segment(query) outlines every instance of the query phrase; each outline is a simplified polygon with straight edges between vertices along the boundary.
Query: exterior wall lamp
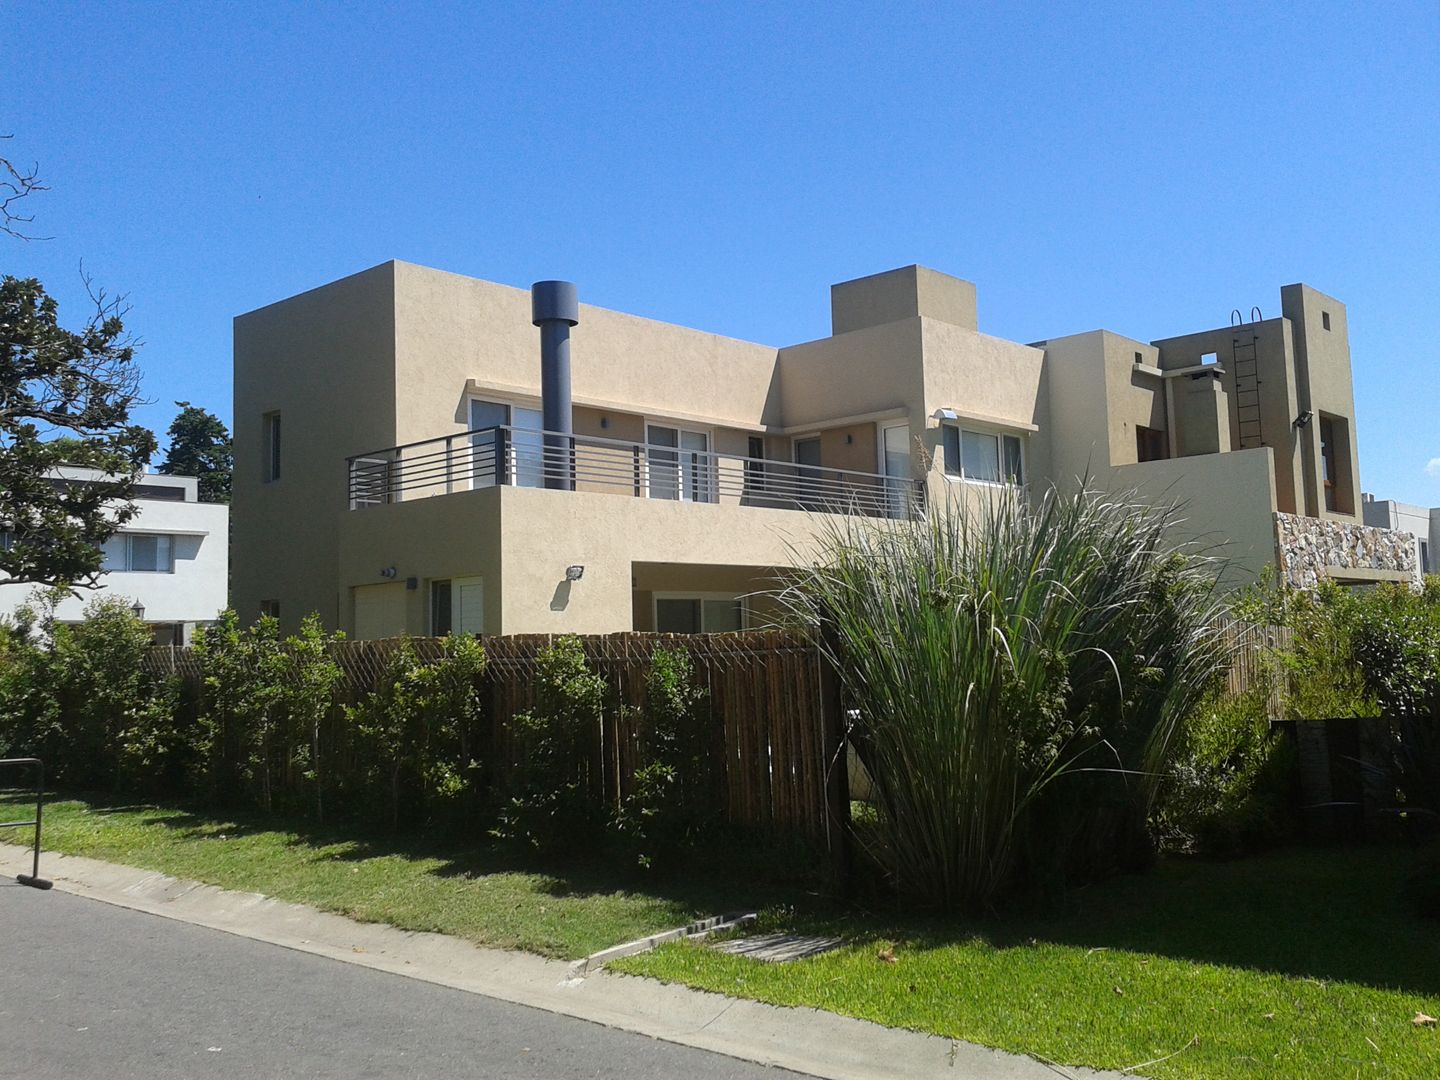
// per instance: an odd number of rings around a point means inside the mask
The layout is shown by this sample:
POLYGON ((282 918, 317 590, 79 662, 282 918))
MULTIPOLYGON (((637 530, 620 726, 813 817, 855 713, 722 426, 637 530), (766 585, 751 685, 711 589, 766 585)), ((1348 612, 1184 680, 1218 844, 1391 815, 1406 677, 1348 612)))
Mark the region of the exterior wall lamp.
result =
POLYGON ((143 621, 146 611, 144 604, 138 600, 131 606, 130 610, 137 620, 143 621))
POLYGON ((565 581, 579 581, 583 576, 585 568, 583 565, 571 565, 566 568, 565 577, 565 581))
POLYGON ((932 414, 934 419, 942 421, 953 421, 958 419, 958 414, 956 410, 951 408, 937 408, 935 412, 932 414))
POLYGON ((1297 429, 1302 429, 1308 426, 1312 419, 1312 411, 1306 409, 1298 415, 1293 422, 1293 426, 1297 429))

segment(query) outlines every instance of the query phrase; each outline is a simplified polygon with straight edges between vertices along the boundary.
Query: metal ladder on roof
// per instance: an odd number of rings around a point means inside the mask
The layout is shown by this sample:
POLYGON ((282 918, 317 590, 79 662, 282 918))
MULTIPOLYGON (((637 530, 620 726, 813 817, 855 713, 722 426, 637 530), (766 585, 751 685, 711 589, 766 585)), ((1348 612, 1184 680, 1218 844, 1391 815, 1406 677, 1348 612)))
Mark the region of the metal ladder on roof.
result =
MULTIPOLYGON (((1236 401, 1239 438, 1239 449, 1257 448, 1263 444, 1259 395, 1257 332, 1243 328, 1238 309, 1232 312, 1232 326, 1235 331, 1232 337, 1232 378, 1236 401)), ((1259 308, 1251 308, 1251 324, 1261 321, 1259 308)))

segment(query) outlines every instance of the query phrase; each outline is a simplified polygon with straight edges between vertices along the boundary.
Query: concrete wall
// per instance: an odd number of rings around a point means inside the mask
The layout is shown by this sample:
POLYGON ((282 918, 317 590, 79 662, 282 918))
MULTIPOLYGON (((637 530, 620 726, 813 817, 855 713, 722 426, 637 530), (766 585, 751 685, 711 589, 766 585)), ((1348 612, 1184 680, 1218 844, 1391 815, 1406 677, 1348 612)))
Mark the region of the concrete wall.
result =
POLYGON ((831 286, 832 334, 837 335, 916 317, 924 317, 950 323, 973 331, 978 329, 975 284, 915 264, 905 267, 836 284, 831 286))
POLYGON ((1281 288, 1282 312, 1293 328, 1295 360, 1300 380, 1299 409, 1314 411, 1316 419, 1303 431, 1308 479, 1320 493, 1306 513, 1359 523, 1362 513, 1361 486, 1347 314, 1343 303, 1306 285, 1294 284, 1281 288), (1339 499, 1350 511, 1327 511, 1319 485, 1321 476, 1319 414, 1323 413, 1344 420, 1348 428, 1348 439, 1341 465, 1345 487, 1339 499), (1329 328, 1324 327, 1328 316, 1329 328))
POLYGON ((279 600, 282 626, 290 632, 307 612, 317 611, 330 626, 339 622, 334 573, 338 539, 337 518, 347 505, 346 457, 397 443, 394 295, 395 264, 388 263, 238 317, 234 324, 234 477, 232 503, 234 557, 233 604, 243 620, 256 618, 262 600, 279 600), (282 469, 278 481, 264 481, 263 415, 274 410, 281 414, 282 469))
POLYGON ((639 588, 723 591, 766 580, 772 568, 788 566, 812 552, 825 516, 734 505, 681 503, 592 493, 499 487, 347 512, 341 516, 338 573, 343 629, 354 632, 353 591, 356 587, 400 585, 413 576, 418 587, 407 593, 405 623, 410 633, 427 632, 429 582, 471 575, 485 578, 485 630, 495 633, 599 633, 629 630, 634 623, 634 591, 639 588), (565 570, 572 564, 586 567, 581 581, 567 583, 565 570), (724 567, 724 589, 716 589, 715 567, 724 567), (637 579, 636 565, 647 564, 645 582, 637 579), (388 567, 396 568, 393 580, 381 576, 388 567), (667 575, 656 575, 656 566, 667 567, 667 575))
POLYGON ((1363 495, 1363 522, 1367 526, 1404 532, 1414 536, 1419 560, 1421 540, 1425 542, 1425 554, 1428 559, 1428 566, 1421 565, 1423 573, 1440 573, 1440 507, 1428 508, 1391 500, 1376 500, 1372 495, 1363 495))
POLYGON ((1177 543, 1192 544, 1194 550, 1224 562, 1220 580, 1225 588, 1239 587, 1256 581, 1264 567, 1276 565, 1274 456, 1269 446, 1201 457, 1181 458, 1116 467, 1108 473, 1111 490, 1132 490, 1147 503, 1177 507, 1179 516, 1171 534, 1177 543))

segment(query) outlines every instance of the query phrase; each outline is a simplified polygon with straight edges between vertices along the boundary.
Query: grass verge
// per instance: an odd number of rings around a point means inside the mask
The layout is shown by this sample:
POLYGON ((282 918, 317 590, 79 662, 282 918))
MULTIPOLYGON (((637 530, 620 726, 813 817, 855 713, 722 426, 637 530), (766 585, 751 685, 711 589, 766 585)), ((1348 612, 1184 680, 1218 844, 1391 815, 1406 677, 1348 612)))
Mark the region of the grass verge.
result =
POLYGON ((812 959, 775 966, 684 943, 611 965, 619 970, 778 1004, 814 1007, 1035 1056, 1056 1063, 1126 1070, 1161 1078, 1440 1077, 1440 1031, 1411 1024, 1417 1011, 1440 1017, 1440 924, 1411 916, 1400 901, 1401 884, 1417 863, 1413 852, 1394 850, 1293 850, 1231 863, 1171 861, 1151 875, 1121 879, 1078 892, 1068 913, 967 924, 879 916, 789 920, 787 928, 845 936, 848 947, 812 959))
MULTIPOLYGON (((483 838, 452 848, 419 837, 356 829, 326 829, 307 821, 245 815, 218 816, 167 805, 109 805, 104 801, 68 798, 46 803, 44 814, 45 849, 119 863, 232 889, 252 891, 366 921, 457 936, 485 946, 522 949, 557 958, 574 959, 615 944, 763 899, 761 878, 721 864, 699 870, 689 866, 668 874, 631 869, 601 858, 571 862, 559 869, 521 858, 483 838)), ((0 798, 0 821, 27 816, 25 800, 0 798)), ((29 830, 6 830, 0 842, 29 843, 29 830)))

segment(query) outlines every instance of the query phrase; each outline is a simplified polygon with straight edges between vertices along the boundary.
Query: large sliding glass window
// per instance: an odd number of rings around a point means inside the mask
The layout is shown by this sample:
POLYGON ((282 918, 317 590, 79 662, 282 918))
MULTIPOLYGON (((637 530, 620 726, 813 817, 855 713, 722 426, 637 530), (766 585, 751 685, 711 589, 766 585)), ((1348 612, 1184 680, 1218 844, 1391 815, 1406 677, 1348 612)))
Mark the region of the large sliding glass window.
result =
POLYGON ((1019 436, 971 430, 947 424, 942 429, 945 472, 951 475, 979 482, 1024 484, 1023 444, 1019 436))
POLYGON ((174 569, 173 556, 173 539, 170 535, 148 534, 115 534, 102 545, 102 568, 108 572, 133 572, 172 573, 174 569))
POLYGON ((744 627, 744 602, 737 597, 692 596, 662 595, 655 598, 655 624, 657 632, 690 634, 699 633, 715 633, 739 631, 744 627))
POLYGON ((701 502, 715 502, 713 467, 709 450, 709 437, 706 433, 659 425, 647 425, 648 494, 649 498, 701 502))
POLYGON ((471 466, 466 472, 471 478, 471 487, 493 486, 497 475, 505 475, 509 484, 522 487, 542 487, 544 476, 542 416, 541 410, 480 399, 470 399, 470 427, 475 433, 472 437, 471 466), (508 443, 511 451, 507 462, 497 462, 495 449, 504 443, 491 428, 510 426, 508 443))

